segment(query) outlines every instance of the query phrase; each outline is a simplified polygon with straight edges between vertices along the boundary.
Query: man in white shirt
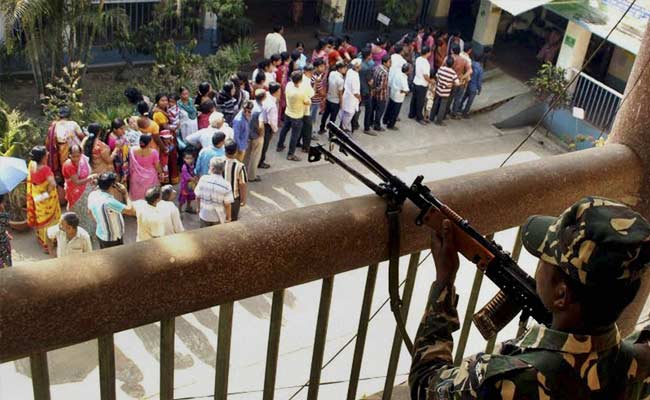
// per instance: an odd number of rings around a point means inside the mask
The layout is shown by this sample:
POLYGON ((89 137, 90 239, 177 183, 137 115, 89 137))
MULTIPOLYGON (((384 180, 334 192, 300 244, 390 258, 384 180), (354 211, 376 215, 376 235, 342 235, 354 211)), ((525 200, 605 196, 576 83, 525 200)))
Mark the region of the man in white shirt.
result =
POLYGON ((409 92, 408 75, 410 68, 410 64, 406 63, 402 65, 402 66, 400 71, 389 78, 389 100, 383 121, 389 130, 398 130, 395 126, 398 117, 401 110, 401 107, 407 93, 409 92))
POLYGON ((266 161, 266 156, 272 137, 278 132, 279 116, 278 104, 282 93, 280 84, 274 82, 269 85, 269 91, 263 103, 264 121, 264 142, 258 168, 267 169, 272 166, 264 161, 266 161))
POLYGON ((164 235, 169 235, 177 233, 184 232, 184 227, 180 217, 180 212, 174 202, 177 193, 172 185, 166 185, 161 188, 161 200, 156 206, 160 214, 163 225, 164 235))
POLYGON ((226 140, 234 138, 234 130, 225 122, 223 113, 217 112, 213 112, 209 117, 210 126, 199 130, 185 137, 186 142, 197 148, 208 148, 212 146, 212 139, 215 132, 223 132, 226 136, 226 140))
POLYGON ((340 61, 336 63, 335 70, 330 72, 328 78, 328 87, 326 99, 326 105, 325 110, 322 116, 319 133, 325 133, 325 126, 328 120, 335 122, 339 111, 344 89, 344 77, 347 71, 347 66, 344 62, 340 61))
POLYGON ((204 227, 231 222, 231 206, 234 201, 233 191, 230 184, 223 178, 225 162, 219 158, 212 158, 210 161, 210 173, 202 176, 199 181, 195 189, 195 194, 199 202, 199 209, 200 227, 204 227))
POLYGON ((287 51, 287 47, 286 42, 283 36, 284 31, 283 26, 277 25, 273 27, 273 32, 266 35, 264 49, 264 58, 269 59, 274 54, 280 54, 283 52, 287 51))
POLYGON ((431 72, 431 67, 428 60, 431 50, 428 46, 422 46, 422 51, 421 56, 416 59, 415 68, 415 76, 413 81, 414 87, 414 93, 412 97, 410 105, 409 118, 413 119, 414 118, 421 124, 425 125, 428 123, 424 120, 423 109, 425 105, 427 88, 432 79, 430 76, 431 72))
POLYGON ((136 211, 137 223, 137 228, 136 241, 138 242, 160 237, 164 236, 164 226, 161 214, 156 206, 161 201, 161 189, 159 186, 155 186, 148 189, 145 193, 145 200, 139 200, 134 202, 133 204, 136 211))
POLYGON ((394 48, 395 52, 391 56, 391 66, 389 70, 389 83, 394 75, 399 75, 402 70, 402 66, 407 63, 407 61, 404 56, 406 51, 403 45, 397 44, 394 48))
POLYGON ((50 240, 56 240, 57 246, 56 248, 57 258, 75 254, 80 254, 92 251, 92 246, 90 237, 87 231, 79 226, 79 217, 73 212, 66 212, 61 217, 59 224, 48 228, 47 235, 50 240))
POLYGON ((349 133, 352 133, 352 120, 354 116, 359 110, 359 105, 361 100, 360 85, 359 71, 361 68, 361 59, 356 58, 350 63, 351 67, 346 74, 344 85, 344 92, 342 100, 342 106, 341 125, 342 129, 349 133))

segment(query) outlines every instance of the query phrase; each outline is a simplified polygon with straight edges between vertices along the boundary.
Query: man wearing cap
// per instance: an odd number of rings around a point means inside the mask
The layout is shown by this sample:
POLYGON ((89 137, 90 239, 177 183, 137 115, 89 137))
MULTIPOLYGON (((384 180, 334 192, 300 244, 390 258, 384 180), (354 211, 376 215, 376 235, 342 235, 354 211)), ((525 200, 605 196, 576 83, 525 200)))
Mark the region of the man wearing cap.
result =
POLYGON ((459 366, 454 366, 452 359, 452 333, 460 327, 454 283, 459 261, 453 239, 450 221, 444 221, 442 231, 432 234, 432 250, 436 267, 436 280, 432 286, 427 307, 414 343, 415 351, 409 378, 411 399, 641 399, 648 395, 644 382, 650 374, 650 326, 632 337, 622 341, 616 322, 625 307, 631 303, 640 287, 640 276, 650 262, 650 225, 640 214, 615 201, 597 197, 584 197, 558 217, 532 216, 522 228, 522 241, 525 248, 539 259, 536 275, 536 291, 545 307, 553 314, 552 323, 548 326, 534 324, 520 337, 498 345, 493 354, 479 353, 463 360, 459 366))
POLYGON ((361 90, 359 72, 361 68, 362 59, 356 58, 351 61, 349 70, 346 74, 341 108, 342 112, 341 119, 341 128, 350 134, 353 129, 352 124, 352 120, 355 114, 359 111, 359 107, 361 99, 361 90))

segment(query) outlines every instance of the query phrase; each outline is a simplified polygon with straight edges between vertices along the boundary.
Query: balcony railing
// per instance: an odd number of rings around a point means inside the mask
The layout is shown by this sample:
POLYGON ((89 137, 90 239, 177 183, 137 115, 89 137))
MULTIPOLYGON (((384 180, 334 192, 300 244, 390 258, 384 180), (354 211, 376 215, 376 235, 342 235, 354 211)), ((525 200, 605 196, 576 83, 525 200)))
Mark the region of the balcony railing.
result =
MULTIPOLYGON (((98 338, 100 394, 103 400, 115 398, 115 353, 113 333, 160 321, 160 399, 172 399, 174 390, 174 317, 220 304, 214 399, 227 399, 234 301, 273 292, 263 394, 265 400, 274 398, 285 288, 317 280, 322 282, 307 395, 308 399, 318 399, 334 277, 338 274, 358 268, 368 267, 361 309, 348 311, 359 320, 349 383, 347 399, 356 399, 366 336, 379 263, 388 258, 388 236, 384 202, 375 196, 364 196, 290 211, 250 221, 244 221, 89 253, 72 263, 62 259, 53 259, 0 271, 0 363, 29 356, 35 400, 49 399, 48 351, 98 338), (327 238, 314 247, 314 238, 327 238)), ((472 222, 481 232, 497 232, 519 225, 531 214, 558 214, 569 204, 584 195, 600 195, 637 203, 645 172, 635 153, 625 145, 613 144, 608 146, 430 183, 433 192, 472 222)), ((403 295, 407 313, 421 253, 430 243, 427 229, 414 226, 417 210, 407 203, 402 220, 402 255, 411 255, 403 295)), ((477 272, 456 351, 456 361, 462 359, 483 276, 477 272)), ((396 378, 397 363, 402 346, 395 330, 387 370, 384 399, 388 399, 396 378)), ((623 321, 625 331, 635 324, 623 321)), ((492 341, 485 346, 489 352, 494 347, 492 341)), ((518 257, 520 246, 512 251, 518 257)))
MULTIPOLYGON (((571 102, 571 107, 578 107, 584 109, 585 120, 605 133, 609 133, 623 98, 622 94, 584 73, 580 73, 578 78, 575 82, 571 102)), ((576 69, 572 69, 573 74, 578 73, 576 69)))

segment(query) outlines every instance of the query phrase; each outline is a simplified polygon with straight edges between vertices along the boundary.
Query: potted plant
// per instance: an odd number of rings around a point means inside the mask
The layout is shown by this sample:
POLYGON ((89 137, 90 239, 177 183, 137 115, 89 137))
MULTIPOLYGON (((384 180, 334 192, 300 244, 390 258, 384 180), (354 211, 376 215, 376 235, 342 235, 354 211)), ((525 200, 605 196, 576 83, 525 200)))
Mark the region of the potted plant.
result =
POLYGON ((552 126, 554 114, 557 109, 568 106, 570 99, 570 94, 564 89, 568 83, 566 77, 566 73, 564 68, 559 67, 547 62, 542 65, 535 76, 527 82, 533 91, 537 99, 544 108, 544 113, 551 107, 550 118, 551 116, 550 126, 552 126))
MULTIPOLYGON (((7 157, 27 158, 28 151, 34 146, 43 142, 43 138, 39 130, 30 120, 25 118, 22 113, 15 109, 11 109, 0 99, 0 156, 7 157)), ((10 215, 10 224, 14 230, 28 229, 26 218, 26 203, 25 198, 26 188, 25 183, 20 183, 8 196, 8 208, 10 215)))
POLYGON ((582 150, 594 147, 594 142, 595 140, 593 136, 589 136, 581 134, 576 135, 576 150, 582 150))

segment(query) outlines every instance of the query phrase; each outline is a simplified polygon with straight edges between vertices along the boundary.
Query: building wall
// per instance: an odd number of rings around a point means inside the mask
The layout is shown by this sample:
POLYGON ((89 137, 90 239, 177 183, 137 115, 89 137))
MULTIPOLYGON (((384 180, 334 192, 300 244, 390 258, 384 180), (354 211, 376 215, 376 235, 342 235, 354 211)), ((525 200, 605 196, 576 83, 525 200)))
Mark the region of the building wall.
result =
POLYGON ((622 93, 624 92, 626 84, 636 57, 631 53, 619 47, 616 47, 613 53, 604 82, 605 84, 622 93))

